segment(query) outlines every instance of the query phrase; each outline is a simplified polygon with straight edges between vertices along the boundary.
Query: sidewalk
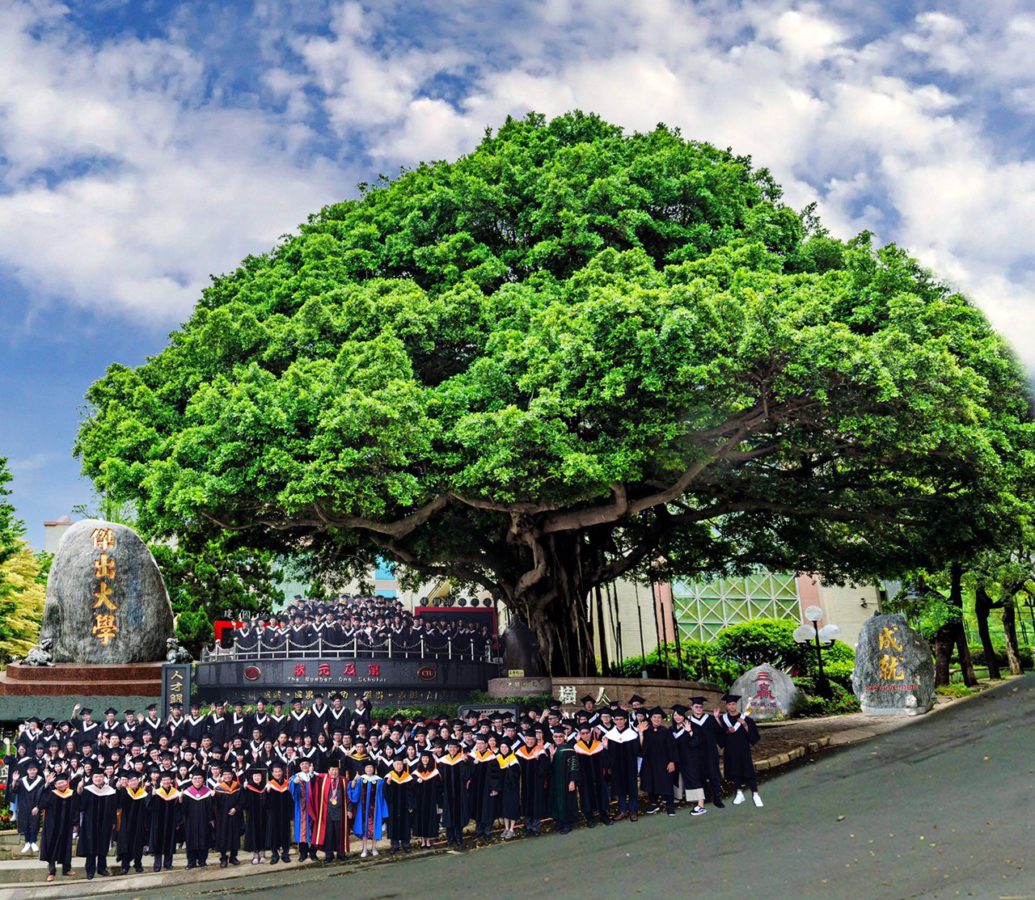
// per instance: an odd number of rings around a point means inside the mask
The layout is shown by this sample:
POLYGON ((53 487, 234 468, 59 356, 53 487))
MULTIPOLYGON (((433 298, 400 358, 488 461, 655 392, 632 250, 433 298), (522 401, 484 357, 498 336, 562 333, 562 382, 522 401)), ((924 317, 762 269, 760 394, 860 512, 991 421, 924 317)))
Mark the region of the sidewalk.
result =
MULTIPOLYGON (((761 740, 756 749, 755 769, 760 772, 768 771, 822 749, 846 746, 864 741, 876 736, 896 730, 924 720, 926 716, 883 716, 860 713, 845 715, 792 720, 770 723, 760 723, 761 740)), ((974 694, 960 698, 937 697, 935 705, 928 715, 935 715, 954 705, 972 700, 985 690, 1021 677, 1008 675, 1001 682, 980 682, 974 694)))
MULTIPOLYGON (((18 858, 0 861, 0 900, 49 900, 53 898, 71 898, 159 889, 184 884, 197 884, 199 889, 218 890, 213 883, 277 871, 289 876, 304 868, 324 865, 312 862, 254 866, 245 860, 238 868, 220 869, 217 862, 204 870, 186 871, 183 867, 183 855, 177 854, 177 869, 154 874, 145 866, 145 873, 88 880, 83 877, 82 860, 74 860, 79 877, 72 879, 59 876, 52 884, 45 884, 46 866, 35 858, 18 858)), ((847 715, 760 724, 761 740, 756 751, 756 770, 766 773, 822 749, 851 745, 923 721, 926 717, 885 717, 857 713, 847 715)), ((362 866, 389 864, 401 858, 413 858, 447 851, 445 844, 441 843, 431 850, 418 850, 399 856, 383 853, 376 859, 359 860, 358 854, 352 855, 346 865, 351 872, 362 866)), ((961 698, 937 698, 936 704, 929 715, 935 715, 954 705, 974 699, 984 689, 1005 683, 999 681, 994 685, 984 682, 974 695, 961 698)))

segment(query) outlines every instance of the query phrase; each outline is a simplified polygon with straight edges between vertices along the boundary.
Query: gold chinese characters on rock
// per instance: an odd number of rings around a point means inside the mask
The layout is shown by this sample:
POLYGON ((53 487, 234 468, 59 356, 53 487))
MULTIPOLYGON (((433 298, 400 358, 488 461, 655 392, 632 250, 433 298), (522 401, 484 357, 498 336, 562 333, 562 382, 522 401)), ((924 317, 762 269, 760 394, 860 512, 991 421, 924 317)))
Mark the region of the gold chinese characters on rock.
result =
POLYGON ((116 538, 112 528, 98 528, 93 531, 92 536, 94 548, 101 551, 99 557, 93 561, 93 573, 96 580, 96 589, 93 593, 93 626, 90 633, 104 646, 108 646, 118 633, 118 624, 117 617, 118 607, 114 599, 113 585, 116 579, 117 573, 115 557, 109 553, 116 547, 116 538))

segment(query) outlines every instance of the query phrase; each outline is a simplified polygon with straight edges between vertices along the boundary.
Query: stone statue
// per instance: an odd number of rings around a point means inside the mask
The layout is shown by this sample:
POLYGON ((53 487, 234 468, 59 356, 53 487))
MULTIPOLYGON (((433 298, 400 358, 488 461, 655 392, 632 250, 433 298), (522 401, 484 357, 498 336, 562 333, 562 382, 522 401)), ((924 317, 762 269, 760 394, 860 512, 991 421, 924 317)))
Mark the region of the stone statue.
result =
POLYGON ((524 670, 526 677, 533 677, 541 675, 539 660, 539 644, 530 628, 522 620, 515 619, 511 623, 502 637, 503 659, 504 668, 508 670, 524 670))
POLYGON ((166 661, 170 663, 189 663, 193 662, 193 658, 190 652, 180 644, 177 638, 171 637, 166 640, 167 652, 166 661))
POLYGON ((54 663, 123 664, 158 662, 164 660, 168 651, 166 640, 173 635, 173 615, 167 591, 153 555, 136 533, 127 526, 95 519, 77 522, 61 538, 49 575, 41 636, 52 643, 54 663))
POLYGON ((27 666, 38 667, 44 666, 49 667, 54 665, 51 649, 52 645, 52 641, 47 638, 41 638, 37 645, 29 651, 24 659, 14 659, 13 661, 27 666))

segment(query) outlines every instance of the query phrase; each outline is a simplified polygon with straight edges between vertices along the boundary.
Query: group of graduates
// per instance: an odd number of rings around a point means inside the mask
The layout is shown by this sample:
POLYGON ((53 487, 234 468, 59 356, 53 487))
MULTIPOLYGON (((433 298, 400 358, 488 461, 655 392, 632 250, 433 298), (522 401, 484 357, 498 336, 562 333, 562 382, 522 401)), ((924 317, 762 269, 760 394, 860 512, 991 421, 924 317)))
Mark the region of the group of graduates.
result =
POLYGON ((567 834, 582 817, 589 827, 637 820, 646 794, 645 814, 676 814, 676 804, 687 802, 694 817, 706 813, 706 801, 723 808, 719 750, 738 805, 750 789, 755 805, 762 806, 750 750, 760 737, 754 722, 739 712, 739 696, 725 695, 725 709, 706 710, 703 696, 672 708, 669 724, 662 708, 647 708, 642 697, 598 709, 590 696, 573 716, 564 716, 559 708, 525 711, 516 719, 510 714, 412 722, 398 716, 376 723, 363 697, 349 710, 337 694, 327 704, 319 693, 307 709, 297 697, 286 714, 281 703, 217 705, 205 716, 196 702, 186 716, 177 704, 164 722, 151 705, 144 716, 108 709, 102 722, 94 722, 92 710, 76 708, 68 721, 30 719, 23 727, 8 762, 8 790, 25 847, 48 863, 48 880, 72 874, 73 843, 89 877, 109 874, 108 857, 114 852, 120 873, 141 872, 147 855, 155 871, 172 867, 175 849, 184 848, 188 869, 208 866, 209 854, 217 854, 220 867, 240 865, 242 849, 253 864, 290 862, 296 847, 299 860, 345 859, 355 838, 363 857, 378 854, 378 841, 387 838, 393 852, 429 846, 444 833, 448 844, 463 850, 466 829, 473 822, 473 841, 489 843, 500 820, 502 840, 514 839, 519 823, 527 836, 539 835, 548 820, 556 833, 567 834))
POLYGON ((495 649, 495 642, 487 626, 459 620, 455 617, 415 616, 404 609, 400 601, 381 597, 343 595, 333 601, 316 601, 296 597, 283 613, 266 620, 241 617, 241 626, 234 629, 233 646, 239 656, 288 655, 292 657, 330 656, 341 651, 358 654, 391 652, 399 655, 430 656, 452 655, 482 659, 495 649))

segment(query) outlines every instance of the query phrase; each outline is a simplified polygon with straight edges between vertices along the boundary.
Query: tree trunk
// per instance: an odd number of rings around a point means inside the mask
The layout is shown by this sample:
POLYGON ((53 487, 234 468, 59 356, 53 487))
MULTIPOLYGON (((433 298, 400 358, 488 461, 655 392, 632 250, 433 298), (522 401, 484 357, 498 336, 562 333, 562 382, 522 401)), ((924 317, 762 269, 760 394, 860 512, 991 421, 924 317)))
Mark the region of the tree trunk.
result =
POLYGON ((1015 605, 1013 596, 1004 600, 1002 616, 1006 645, 1007 659, 1011 674, 1016 675, 1023 674, 1023 667, 1020 656, 1017 638, 1015 605))
POLYGON ((948 685, 950 681, 950 676, 953 641, 950 626, 943 626, 936 634, 934 640, 935 668, 935 682, 936 686, 948 685))
POLYGON ((978 584, 975 593, 975 610, 980 638, 990 679, 999 680, 1001 675, 996 655, 989 632, 989 618, 992 608, 992 603, 984 584, 978 584))
POLYGON ((604 607, 602 597, 601 587, 598 585, 594 587, 596 599, 597 619, 596 627, 599 639, 601 670, 604 675, 609 674, 609 661, 607 643, 608 634, 604 624, 604 607))
POLYGON ((971 657, 963 619, 962 586, 963 569, 961 563, 955 562, 950 567, 951 584, 949 602, 957 611, 957 617, 952 626, 955 642, 957 647, 964 684, 971 687, 975 686, 978 682, 971 657))
POLYGON ((552 535, 542 545, 545 563, 545 574, 521 593, 515 593, 511 606, 535 634, 540 644, 540 654, 545 672, 551 675, 592 676, 597 674, 596 658, 591 626, 589 622, 589 588, 583 583, 578 536, 552 535))

